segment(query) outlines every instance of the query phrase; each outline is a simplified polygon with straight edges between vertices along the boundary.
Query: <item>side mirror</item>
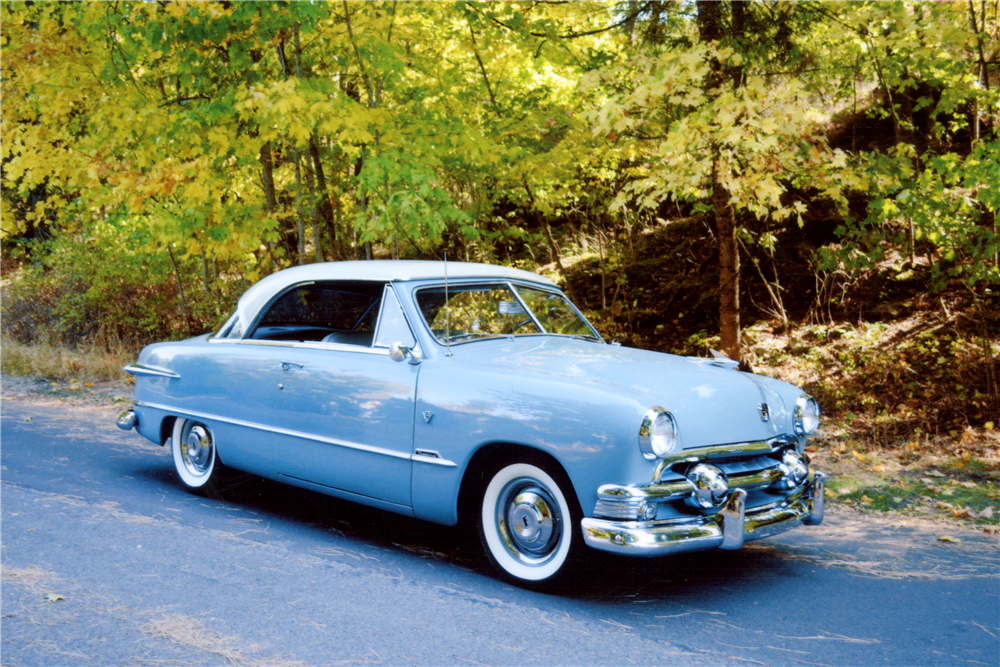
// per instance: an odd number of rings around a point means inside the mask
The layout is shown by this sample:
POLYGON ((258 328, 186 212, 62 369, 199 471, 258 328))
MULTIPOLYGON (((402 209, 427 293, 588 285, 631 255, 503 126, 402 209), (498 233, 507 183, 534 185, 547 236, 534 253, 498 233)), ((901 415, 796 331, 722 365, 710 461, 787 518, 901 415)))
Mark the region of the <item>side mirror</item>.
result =
POLYGON ((418 365, 421 360, 419 353, 415 348, 406 346, 398 342, 395 342, 390 345, 389 355, 392 360, 400 363, 409 357, 409 363, 412 365, 418 365))

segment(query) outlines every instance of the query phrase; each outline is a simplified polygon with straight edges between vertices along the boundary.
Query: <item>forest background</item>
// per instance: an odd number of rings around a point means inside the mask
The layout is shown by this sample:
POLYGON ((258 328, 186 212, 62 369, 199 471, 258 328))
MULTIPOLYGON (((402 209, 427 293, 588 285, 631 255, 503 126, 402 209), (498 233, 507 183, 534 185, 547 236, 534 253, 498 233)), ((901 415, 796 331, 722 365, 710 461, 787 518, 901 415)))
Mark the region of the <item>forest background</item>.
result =
POLYGON ((159 2, 1 3, 2 362, 4 373, 43 375, 70 383, 116 377, 144 343, 208 332, 228 318, 240 294, 256 280, 287 265, 348 259, 443 258, 509 264, 555 278, 607 338, 633 346, 689 355, 719 348, 754 370, 801 384, 823 404, 827 420, 816 454, 851 463, 838 488, 847 500, 885 509, 927 506, 989 524, 1000 470, 1000 363, 1000 134, 1000 2, 705 2, 654 0, 643 2, 159 2))

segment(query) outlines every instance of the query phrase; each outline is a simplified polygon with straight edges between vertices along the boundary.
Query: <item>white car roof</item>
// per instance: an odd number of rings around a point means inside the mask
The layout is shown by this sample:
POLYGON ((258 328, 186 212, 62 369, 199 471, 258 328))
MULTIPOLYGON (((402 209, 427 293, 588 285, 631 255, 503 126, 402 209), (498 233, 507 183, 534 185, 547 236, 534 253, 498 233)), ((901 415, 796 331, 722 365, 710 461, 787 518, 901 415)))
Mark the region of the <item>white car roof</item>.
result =
MULTIPOLYGON (((239 299, 237 310, 244 330, 249 326, 259 311, 276 295, 292 285, 308 281, 353 280, 385 282, 445 278, 445 262, 421 260, 363 260, 311 264, 284 269, 266 277, 254 285, 239 299)), ((447 262, 448 279, 473 278, 492 278, 517 279, 554 286, 554 282, 540 275, 514 268, 476 263, 458 262, 447 262)))

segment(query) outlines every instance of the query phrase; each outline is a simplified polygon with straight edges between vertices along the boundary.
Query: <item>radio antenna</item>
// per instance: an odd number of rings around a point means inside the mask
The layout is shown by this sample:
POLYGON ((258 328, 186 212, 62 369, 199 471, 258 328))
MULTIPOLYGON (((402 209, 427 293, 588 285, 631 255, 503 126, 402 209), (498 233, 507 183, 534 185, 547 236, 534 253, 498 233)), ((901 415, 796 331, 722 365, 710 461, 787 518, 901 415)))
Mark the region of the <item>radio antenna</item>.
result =
POLYGON ((452 354, 450 348, 450 310, 448 284, 447 259, 447 252, 444 252, 444 266, 445 288, 445 311, 446 327, 446 341, 447 349, 446 356, 450 357, 452 354))

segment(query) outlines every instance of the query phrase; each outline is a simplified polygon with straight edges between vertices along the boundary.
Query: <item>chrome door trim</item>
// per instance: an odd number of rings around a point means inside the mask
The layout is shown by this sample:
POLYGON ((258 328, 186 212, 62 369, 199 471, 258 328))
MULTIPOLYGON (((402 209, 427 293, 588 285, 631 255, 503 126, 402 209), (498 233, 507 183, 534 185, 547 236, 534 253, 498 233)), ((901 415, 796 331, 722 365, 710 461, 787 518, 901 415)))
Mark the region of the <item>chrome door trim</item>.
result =
POLYGON ((317 341, 308 341, 304 342, 290 341, 282 341, 247 339, 242 339, 234 342, 243 345, 249 345, 279 347, 302 349, 311 349, 360 353, 388 356, 389 352, 387 348, 376 348, 339 343, 325 343, 317 341))
POLYGON ((174 379, 178 379, 182 376, 174 372, 163 368, 133 363, 124 367, 124 370, 128 373, 135 376, 164 377, 174 379))
POLYGON ((182 416, 205 420, 216 421, 258 430, 310 440, 361 451, 418 462, 429 463, 449 467, 457 467, 457 464, 451 461, 422 454, 409 454, 389 449, 291 430, 204 413, 176 408, 159 404, 144 402, 136 402, 135 405, 155 409, 182 416))

